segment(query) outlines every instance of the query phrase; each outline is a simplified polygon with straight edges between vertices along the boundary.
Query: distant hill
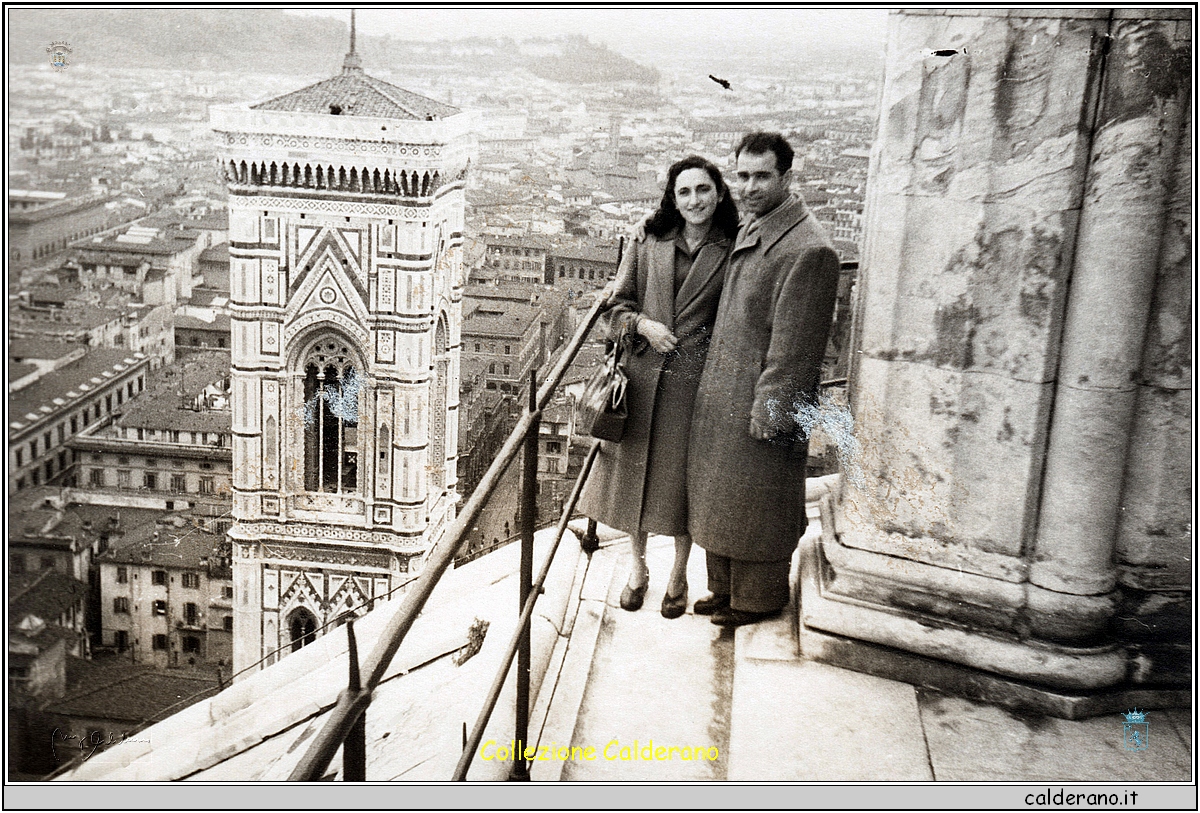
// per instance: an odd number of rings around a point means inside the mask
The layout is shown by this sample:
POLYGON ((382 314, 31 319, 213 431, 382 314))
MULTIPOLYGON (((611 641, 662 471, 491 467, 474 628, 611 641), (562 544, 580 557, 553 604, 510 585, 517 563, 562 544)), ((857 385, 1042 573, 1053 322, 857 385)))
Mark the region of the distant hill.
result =
POLYGON ((656 84, 659 77, 657 70, 642 66, 610 50, 605 46, 591 43, 584 36, 572 35, 550 42, 552 53, 543 56, 527 57, 525 66, 538 77, 573 83, 599 82, 604 83, 630 81, 645 84, 656 84))
MULTIPOLYGON (((332 73, 339 68, 348 43, 348 24, 331 18, 291 15, 272 9, 16 9, 9 12, 10 61, 17 64, 47 61, 46 47, 53 42, 66 40, 74 51, 68 58, 75 64, 194 70, 226 70, 275 73, 332 73)), ((358 46, 365 68, 380 70, 418 64, 443 65, 478 74, 524 68, 541 77, 574 83, 631 81, 650 84, 657 83, 658 73, 577 35, 538 41, 531 49, 508 39, 474 39, 451 41, 406 41, 387 36, 359 36, 358 46)))
POLYGON ((286 15, 281 11, 254 9, 74 9, 11 10, 9 20, 10 61, 23 63, 47 60, 45 49, 53 41, 67 41, 74 51, 68 58, 76 64, 197 70, 214 69, 280 73, 313 72, 313 63, 335 65, 345 50, 348 36, 347 25, 321 18, 286 15))

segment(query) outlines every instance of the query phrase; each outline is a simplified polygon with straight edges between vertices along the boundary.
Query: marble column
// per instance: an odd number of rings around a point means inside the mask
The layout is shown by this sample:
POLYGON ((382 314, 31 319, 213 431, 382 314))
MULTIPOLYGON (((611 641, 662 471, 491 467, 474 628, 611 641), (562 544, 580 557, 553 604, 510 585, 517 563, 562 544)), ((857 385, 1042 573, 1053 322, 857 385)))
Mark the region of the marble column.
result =
POLYGON ((1118 586, 1180 552, 1181 511, 1191 510, 1172 479, 1147 474, 1186 469, 1186 459, 1163 445, 1135 441, 1165 423, 1187 430, 1178 420, 1190 403, 1190 379, 1183 381, 1190 309, 1171 296, 1186 288, 1188 202, 1174 180, 1190 175, 1190 155, 1180 149, 1190 73, 1187 14, 1083 9, 900 11, 890 17, 878 137, 873 148, 866 207, 865 244, 856 297, 850 396, 861 446, 863 479, 825 500, 825 534, 803 546, 802 644, 810 656, 836 660, 834 640, 865 642, 1059 691, 1085 692, 1123 684, 1129 672, 1130 647, 1113 635, 1114 612, 1126 599, 1118 586), (1175 541, 1155 548, 1137 541, 1166 521, 1175 541))
POLYGON ((1117 564, 1114 556, 1130 442, 1144 354, 1170 201, 1178 184, 1176 161, 1188 109, 1190 64, 1188 42, 1179 43, 1175 19, 1142 19, 1148 12, 1114 11, 1096 128, 1087 175, 1050 429, 1037 534, 1032 546, 1030 581, 1031 617, 1036 633, 1068 640, 1097 635, 1106 630, 1116 598, 1117 564))

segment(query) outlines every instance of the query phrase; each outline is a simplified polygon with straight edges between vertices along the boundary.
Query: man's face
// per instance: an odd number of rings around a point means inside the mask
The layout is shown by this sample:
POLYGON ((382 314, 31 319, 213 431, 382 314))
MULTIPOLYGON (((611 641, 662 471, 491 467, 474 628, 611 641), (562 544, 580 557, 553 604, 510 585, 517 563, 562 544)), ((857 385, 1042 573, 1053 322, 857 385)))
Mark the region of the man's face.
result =
POLYGON ((762 154, 756 154, 743 151, 737 157, 735 176, 735 184, 739 199, 744 210, 757 216, 763 215, 773 210, 788 197, 791 179, 791 169, 781 174, 778 170, 775 153, 769 151, 762 154))

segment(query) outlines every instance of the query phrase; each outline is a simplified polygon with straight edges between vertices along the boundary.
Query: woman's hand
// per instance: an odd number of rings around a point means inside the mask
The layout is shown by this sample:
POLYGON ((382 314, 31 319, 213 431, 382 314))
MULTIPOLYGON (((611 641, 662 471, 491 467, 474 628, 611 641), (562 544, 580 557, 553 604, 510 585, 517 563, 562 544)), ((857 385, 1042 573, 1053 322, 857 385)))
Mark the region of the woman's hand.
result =
POLYGON ((654 350, 664 354, 673 351, 676 347, 678 340, 664 324, 655 320, 642 316, 637 320, 636 331, 646 339, 654 350))
POLYGON ((601 291, 599 295, 602 303, 601 310, 607 309, 614 305, 618 298, 617 293, 617 281, 614 280, 606 285, 601 291))
POLYGON ((647 235, 646 227, 653 215, 652 213, 645 216, 636 224, 631 228, 631 235, 636 242, 644 242, 647 235))

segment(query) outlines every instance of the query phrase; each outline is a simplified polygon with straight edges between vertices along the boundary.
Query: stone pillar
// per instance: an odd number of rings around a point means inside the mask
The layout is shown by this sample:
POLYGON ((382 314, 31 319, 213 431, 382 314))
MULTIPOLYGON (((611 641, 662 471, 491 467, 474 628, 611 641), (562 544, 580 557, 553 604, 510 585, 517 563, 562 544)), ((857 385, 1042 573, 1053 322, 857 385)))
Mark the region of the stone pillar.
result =
POLYGON ((1128 19, 1147 12, 1114 11, 1098 117, 1087 176, 1047 452, 1039 524, 1031 558, 1031 619, 1036 633, 1065 640, 1089 638, 1105 631, 1116 599, 1117 568, 1114 556, 1123 485, 1144 346, 1170 198, 1175 184, 1175 160, 1188 108, 1190 63, 1187 42, 1178 50, 1175 19, 1128 19))
MULTIPOLYGON (((1190 380, 1181 382, 1190 316, 1167 292, 1186 288, 1188 197, 1176 193, 1173 178, 1190 176, 1190 157, 1179 150, 1190 68, 1187 14, 1082 9, 917 11, 895 12, 890 19, 885 79, 867 196, 864 250, 856 297, 850 396, 862 449, 862 479, 847 479, 839 497, 825 500, 825 535, 802 551, 802 643, 808 655, 837 661, 848 642, 867 642, 1057 691, 1089 692, 1124 683, 1130 650, 1110 633, 1119 593, 1118 525, 1131 519, 1130 496, 1147 487, 1147 469, 1187 467, 1186 457, 1131 445, 1140 413, 1148 425, 1176 420, 1190 403, 1190 380), (1142 382, 1143 356, 1172 354, 1175 375, 1142 382), (1148 324, 1164 324, 1172 351, 1142 350, 1148 324), (1136 484, 1127 474, 1127 460, 1140 466, 1136 484), (1151 295, 1161 298, 1164 316, 1156 315, 1151 295)), ((1129 536, 1146 533, 1150 516, 1170 518, 1175 536, 1184 531, 1177 518, 1190 510, 1174 485, 1154 490, 1129 536)))
MULTIPOLYGON (((1121 639, 1130 642, 1138 680, 1163 683, 1189 670, 1192 621, 1192 392, 1191 366, 1192 276, 1191 190, 1193 181, 1191 108, 1178 111, 1183 121, 1172 170, 1160 162, 1170 183, 1165 191, 1164 216, 1153 292, 1140 367, 1135 379, 1136 399, 1125 465, 1116 541, 1116 563, 1121 602, 1114 616, 1114 630, 1121 639)), ((1146 63, 1157 54, 1170 54, 1179 61, 1154 68, 1161 81, 1177 83, 1174 92, 1187 99, 1186 61, 1177 59, 1190 48, 1191 33, 1189 24, 1177 21, 1172 39, 1169 23, 1162 22, 1141 40, 1149 46, 1146 63)), ((1144 105, 1143 115, 1155 115, 1157 105, 1144 105)))

